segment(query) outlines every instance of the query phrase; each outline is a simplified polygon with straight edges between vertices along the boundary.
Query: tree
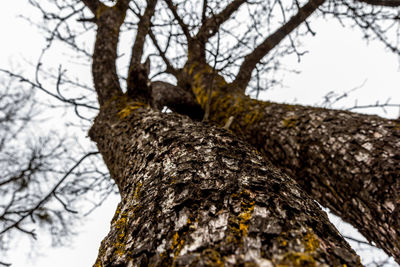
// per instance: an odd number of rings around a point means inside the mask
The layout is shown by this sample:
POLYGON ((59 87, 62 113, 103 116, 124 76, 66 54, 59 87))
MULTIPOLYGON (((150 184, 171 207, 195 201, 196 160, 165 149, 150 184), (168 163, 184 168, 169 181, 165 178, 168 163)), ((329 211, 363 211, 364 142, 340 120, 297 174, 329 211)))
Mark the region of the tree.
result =
MULTIPOLYGON (((52 131, 41 131, 34 127, 41 119, 41 114, 44 108, 42 103, 38 102, 33 91, 26 88, 14 78, 1 80, 0 93, 0 167, 2 171, 0 177, 0 193, 2 197, 0 204, 0 253, 4 254, 15 245, 16 233, 21 233, 26 236, 36 239, 38 232, 35 226, 40 226, 40 232, 50 233, 52 245, 64 245, 74 231, 72 226, 76 224, 76 219, 83 216, 77 212, 77 201, 81 202, 81 197, 88 193, 92 196, 90 200, 95 206, 103 202, 95 198, 110 194, 109 190, 99 190, 106 183, 108 188, 112 190, 108 174, 100 173, 101 169, 93 161, 89 166, 82 163, 90 157, 98 154, 98 152, 85 153, 81 158, 73 158, 82 153, 76 141, 66 134, 58 134, 52 125, 52 131), (70 148, 73 142, 76 148, 70 148), (101 191, 99 195, 95 193, 101 191)), ((9 266, 6 262, 0 261, 0 265, 9 266)))
MULTIPOLYGON (((42 9, 49 18, 62 22, 75 15, 81 15, 82 23, 95 23, 97 30, 92 62, 92 74, 99 105, 99 112, 89 133, 99 150, 119 190, 122 200, 115 214, 110 232, 102 244, 96 266, 163 265, 234 265, 247 264, 264 265, 315 266, 320 264, 356 266, 361 264, 356 255, 329 222, 314 200, 326 206, 356 227, 372 242, 400 261, 398 220, 400 157, 399 127, 397 121, 342 111, 265 102, 249 98, 244 91, 251 83, 252 73, 256 72, 255 80, 262 78, 265 72, 274 70, 280 55, 294 53, 300 57, 294 37, 313 32, 307 20, 315 12, 340 19, 352 21, 362 29, 369 39, 373 35, 397 53, 391 22, 397 21, 399 1, 326 1, 322 0, 261 2, 240 0, 228 1, 181 2, 148 0, 146 4, 134 1, 120 0, 111 4, 93 0, 84 0, 63 4, 56 2, 62 15, 54 16, 42 9), (136 31, 124 91, 116 66, 118 41, 123 29, 132 29, 136 31), (151 49, 155 50, 158 62, 165 68, 162 72, 174 76, 176 84, 149 78, 148 60, 142 64, 144 55, 154 56, 151 49), (237 33, 230 28, 236 17, 246 6, 253 15, 249 29, 237 33), (283 23, 271 21, 279 10, 283 23), (163 113, 156 109, 166 106, 174 113, 163 113), (199 12, 191 11, 195 3, 203 7, 199 12), (153 47, 145 46, 146 37, 153 42, 153 47), (177 49, 179 53, 172 53, 170 47, 177 49), (289 43, 281 43, 287 37, 289 43)), ((85 53, 75 42, 74 33, 69 31, 66 38, 57 26, 52 32, 55 37, 85 53)))

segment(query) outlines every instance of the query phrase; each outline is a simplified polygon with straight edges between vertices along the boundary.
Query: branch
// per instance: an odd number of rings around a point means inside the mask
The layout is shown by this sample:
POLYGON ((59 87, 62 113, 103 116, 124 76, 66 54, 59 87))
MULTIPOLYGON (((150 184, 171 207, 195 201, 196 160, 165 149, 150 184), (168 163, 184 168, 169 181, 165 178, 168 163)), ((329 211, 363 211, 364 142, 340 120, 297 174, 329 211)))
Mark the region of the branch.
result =
POLYGON ((0 261, 0 265, 3 266, 11 266, 11 263, 7 263, 3 262, 0 261))
POLYGON ((398 0, 357 0, 360 2, 366 3, 372 5, 380 6, 393 7, 399 7, 400 5, 400 1, 398 0))
POLYGON ((94 15, 96 15, 98 8, 102 5, 104 5, 98 0, 82 0, 82 1, 91 11, 94 15))
POLYGON ((368 242, 361 240, 360 239, 345 235, 343 237, 346 239, 356 242, 360 244, 362 244, 367 245, 373 247, 377 247, 368 242))
POLYGON ((120 0, 112 7, 102 6, 101 12, 96 12, 96 17, 98 26, 93 56, 92 69, 93 79, 100 106, 101 106, 112 97, 117 94, 122 94, 122 90, 120 84, 116 68, 117 50, 120 28, 124 20, 129 4, 130 0, 120 0))
MULTIPOLYGON (((154 45, 158 51, 160 56, 163 60, 166 65, 166 72, 171 74, 175 76, 176 78, 178 75, 178 70, 174 68, 170 61, 169 60, 166 55, 166 51, 163 51, 159 45, 157 40, 153 32, 150 27, 149 31, 149 35, 154 45)), ((166 43, 168 44, 168 42, 166 43)), ((168 45, 167 46, 168 49, 168 45)))
MULTIPOLYGON (((20 82, 28 84, 34 88, 36 88, 40 90, 50 96, 55 98, 60 101, 66 103, 71 104, 76 107, 83 107, 94 110, 98 110, 98 108, 94 106, 87 104, 78 102, 79 99, 74 99, 66 98, 59 94, 58 95, 53 93, 47 89, 43 87, 40 83, 36 83, 22 76, 23 75, 16 74, 4 69, 0 69, 0 73, 1 72, 5 73, 11 77, 17 78, 20 82)), ((59 81, 57 85, 57 91, 59 91, 59 81)), ((62 77, 58 77, 59 80, 62 77)))
MULTIPOLYGON (((207 19, 205 18, 204 17, 205 21, 203 23, 196 36, 197 38, 202 40, 204 43, 208 41, 208 39, 215 35, 221 25, 229 19, 234 12, 238 10, 241 5, 246 2, 248 1, 246 0, 235 0, 229 4, 225 9, 218 14, 215 15, 207 19)), ((203 13, 205 17, 205 12, 203 9, 203 13)))
POLYGON ((158 1, 156 0, 148 0, 146 9, 138 24, 138 27, 136 36, 134 44, 132 48, 132 54, 130 62, 130 68, 135 64, 140 64, 141 62, 141 58, 143 54, 143 48, 148 31, 149 33, 151 19, 153 16, 155 9, 155 7, 158 1))
POLYGON ((182 30, 189 44, 191 42, 193 38, 191 37, 189 29, 187 25, 183 22, 182 18, 178 15, 176 6, 172 3, 172 0, 165 0, 166 4, 173 14, 174 18, 176 19, 182 30))
POLYGON ((195 120, 200 120, 203 118, 204 112, 200 105, 197 102, 195 98, 192 93, 185 90, 177 86, 164 82, 160 81, 152 82, 152 98, 154 102, 154 106, 160 110, 165 106, 175 112, 186 115, 190 117, 195 120))
POLYGON ((203 25, 205 24, 206 20, 206 14, 208 6, 208 2, 207 0, 203 0, 202 15, 201 21, 203 25))
POLYGON ((240 67, 239 73, 237 74, 236 78, 233 83, 233 86, 243 91, 245 91, 249 81, 250 81, 252 72, 260 60, 265 56, 283 40, 287 36, 295 29, 307 19, 313 12, 325 2, 325 0, 311 0, 300 9, 296 15, 295 15, 285 24, 268 37, 249 54, 246 56, 244 61, 240 67))
MULTIPOLYGON (((50 197, 55 194, 55 193, 58 188, 66 179, 73 171, 74 169, 78 167, 83 160, 90 156, 95 155, 100 153, 98 152, 89 152, 76 162, 74 166, 67 172, 53 188, 44 198, 37 203, 35 207, 32 208, 17 221, 14 223, 10 225, 1 231, 0 234, 1 235, 13 228, 16 228, 22 231, 27 232, 21 228, 20 227, 20 223, 28 217, 32 215, 35 210, 36 210, 49 200, 50 197)), ((28 232, 28 233, 33 235, 33 232, 28 232)))
MULTIPOLYGON (((149 92, 150 90, 148 83, 148 77, 150 65, 147 68, 141 64, 141 61, 143 53, 144 44, 148 33, 150 29, 150 25, 155 9, 158 0, 147 0, 147 6, 144 13, 140 18, 140 19, 134 44, 132 47, 132 53, 129 67, 128 71, 127 84, 127 91, 130 96, 137 98, 137 97, 141 98, 145 101, 149 100, 151 96, 149 92)), ((150 64, 149 60, 147 63, 150 64)))

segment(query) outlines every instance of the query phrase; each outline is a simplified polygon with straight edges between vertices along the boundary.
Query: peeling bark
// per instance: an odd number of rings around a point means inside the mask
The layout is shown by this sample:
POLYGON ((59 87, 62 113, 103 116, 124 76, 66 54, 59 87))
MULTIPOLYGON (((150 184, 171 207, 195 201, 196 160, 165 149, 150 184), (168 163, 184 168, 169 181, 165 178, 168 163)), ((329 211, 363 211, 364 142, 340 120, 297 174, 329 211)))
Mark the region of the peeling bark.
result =
POLYGON ((296 182, 274 168, 249 146, 224 130, 193 122, 187 117, 175 114, 164 114, 153 111, 126 97, 116 97, 103 106, 90 131, 90 136, 96 143, 114 179, 119 187, 122 198, 112 222, 111 231, 102 243, 95 266, 249 266, 275 266, 280 264, 288 266, 361 266, 359 259, 328 220, 327 216, 310 197, 301 191, 296 182))

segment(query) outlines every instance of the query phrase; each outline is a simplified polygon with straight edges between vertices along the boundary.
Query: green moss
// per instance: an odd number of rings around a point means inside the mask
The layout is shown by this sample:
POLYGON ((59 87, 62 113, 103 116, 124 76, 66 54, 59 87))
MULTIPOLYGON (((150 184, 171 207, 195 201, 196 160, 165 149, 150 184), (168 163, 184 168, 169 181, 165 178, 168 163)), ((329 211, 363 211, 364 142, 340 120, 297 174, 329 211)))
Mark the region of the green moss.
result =
POLYGON ((203 109, 205 109, 208 102, 210 101, 210 119, 215 123, 222 127, 226 124, 230 117, 234 118, 230 128, 232 128, 235 132, 242 133, 249 130, 254 125, 264 117, 263 111, 265 107, 269 105, 269 103, 251 99, 239 91, 235 91, 235 88, 230 87, 228 83, 218 73, 214 74, 212 68, 207 65, 199 65, 197 62, 187 67, 187 72, 192 78, 192 90, 196 97, 196 99, 203 109), (211 86, 211 80, 213 80, 212 84, 213 90, 212 88, 211 100, 209 100, 209 86, 211 86))
POLYGON ((185 243, 185 238, 189 231, 194 229, 192 226, 192 222, 196 222, 199 220, 198 219, 193 217, 193 215, 189 215, 189 217, 186 222, 186 226, 182 227, 184 228, 173 234, 170 249, 173 253, 174 257, 174 259, 178 256, 183 247, 185 243))

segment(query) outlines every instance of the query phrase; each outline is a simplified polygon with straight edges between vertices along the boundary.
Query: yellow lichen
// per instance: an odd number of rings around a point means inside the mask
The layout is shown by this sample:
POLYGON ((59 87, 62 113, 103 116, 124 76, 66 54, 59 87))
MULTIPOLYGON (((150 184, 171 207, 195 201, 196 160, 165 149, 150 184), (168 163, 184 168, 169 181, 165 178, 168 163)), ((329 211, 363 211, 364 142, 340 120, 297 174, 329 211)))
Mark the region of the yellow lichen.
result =
POLYGON ((313 233, 312 229, 309 229, 309 230, 305 236, 304 239, 305 251, 308 252, 312 252, 316 251, 319 247, 320 243, 318 237, 313 233))
POLYGON ((135 200, 139 200, 140 195, 140 191, 143 185, 143 184, 139 182, 136 186, 135 189, 134 194, 134 198, 135 200))
POLYGON ((242 242, 244 237, 247 236, 249 224, 255 205, 255 201, 249 199, 251 193, 245 190, 237 194, 231 194, 232 199, 236 199, 241 200, 240 204, 241 210, 240 214, 237 216, 231 216, 228 220, 228 225, 231 233, 227 235, 226 240, 229 244, 232 242, 238 245, 242 242))
POLYGON ((283 259, 279 261, 279 263, 275 266, 280 267, 314 267, 318 266, 314 258, 309 253, 293 252, 289 252, 284 255, 283 259))
POLYGON ((172 251, 174 251, 174 255, 175 257, 178 256, 183 247, 184 243, 184 241, 183 237, 180 237, 178 232, 176 232, 173 237, 172 243, 170 248, 171 248, 172 251))
POLYGON ((245 95, 240 91, 235 91, 235 89, 229 86, 225 79, 217 73, 214 73, 211 67, 207 65, 201 65, 197 63, 192 63, 191 65, 186 67, 188 73, 192 78, 192 90, 199 104, 205 109, 209 101, 210 105, 210 115, 209 119, 222 127, 228 122, 229 118, 233 118, 229 128, 240 134, 248 130, 264 117, 263 111, 266 106, 270 105, 269 103, 252 99, 245 95), (212 90, 211 99, 209 99, 209 94, 210 86, 212 86, 212 90))
POLYGON ((297 121, 297 117, 295 116, 291 116, 284 118, 282 121, 282 126, 286 128, 292 128, 296 126, 297 121))
POLYGON ((174 248, 178 243, 179 236, 178 232, 176 232, 173 237, 172 243, 171 245, 171 249, 175 249, 174 248))
POLYGON ((123 108, 118 112, 118 116, 122 119, 123 119, 130 115, 132 112, 133 111, 143 107, 147 105, 146 104, 141 102, 132 102, 134 101, 130 102, 123 108))
POLYGON ((219 252, 213 249, 209 248, 207 249, 205 249, 202 253, 202 257, 206 266, 213 266, 220 267, 224 266, 224 262, 219 252))
POLYGON ((118 255, 119 256, 123 256, 125 254, 125 250, 124 243, 118 242, 115 243, 116 252, 118 255))
POLYGON ((243 201, 241 207, 242 205, 242 211, 239 215, 238 217, 239 219, 239 228, 241 232, 241 235, 242 237, 247 235, 247 231, 249 226, 249 222, 251 218, 252 213, 254 209, 255 203, 255 201, 251 201, 247 203, 243 201))

